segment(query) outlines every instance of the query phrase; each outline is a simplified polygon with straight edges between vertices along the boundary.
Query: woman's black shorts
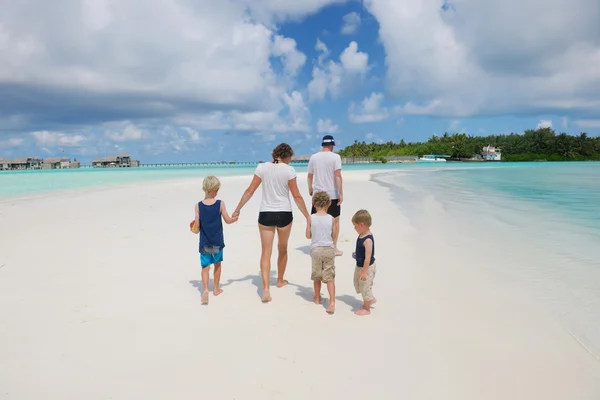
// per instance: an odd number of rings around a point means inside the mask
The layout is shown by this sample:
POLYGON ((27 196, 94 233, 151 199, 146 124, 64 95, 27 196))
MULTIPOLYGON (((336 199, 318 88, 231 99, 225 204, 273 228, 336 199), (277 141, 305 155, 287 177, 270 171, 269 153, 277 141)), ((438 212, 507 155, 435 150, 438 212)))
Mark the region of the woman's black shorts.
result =
POLYGON ((258 223, 265 226, 275 226, 279 228, 283 228, 290 224, 293 220, 293 212, 259 212, 258 223))

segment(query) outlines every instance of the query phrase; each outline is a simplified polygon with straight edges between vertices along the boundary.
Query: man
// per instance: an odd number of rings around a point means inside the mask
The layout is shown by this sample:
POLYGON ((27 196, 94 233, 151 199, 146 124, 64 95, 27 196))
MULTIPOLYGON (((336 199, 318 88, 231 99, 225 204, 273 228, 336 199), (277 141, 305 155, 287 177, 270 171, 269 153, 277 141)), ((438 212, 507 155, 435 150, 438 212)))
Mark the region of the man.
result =
MULTIPOLYGON (((327 192, 332 200, 331 205, 326 212, 333 217, 333 239, 336 256, 344 254, 338 249, 337 244, 339 233, 339 220, 343 198, 341 167, 341 157, 332 151, 336 143, 332 135, 325 135, 322 140, 322 150, 316 153, 311 156, 308 164, 308 189, 311 198, 315 192, 327 192)), ((317 213, 313 205, 311 213, 317 213)))

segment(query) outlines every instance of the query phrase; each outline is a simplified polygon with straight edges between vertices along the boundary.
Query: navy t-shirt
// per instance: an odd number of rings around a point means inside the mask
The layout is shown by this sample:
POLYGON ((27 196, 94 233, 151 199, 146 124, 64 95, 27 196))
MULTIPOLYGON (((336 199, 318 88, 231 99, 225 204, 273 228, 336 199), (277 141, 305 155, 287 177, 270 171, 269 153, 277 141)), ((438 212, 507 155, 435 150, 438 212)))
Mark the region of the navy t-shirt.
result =
POLYGON ((373 244, 371 257, 369 265, 372 265, 375 261, 375 245, 373 236, 374 235, 370 234, 362 238, 358 237, 356 243, 355 255, 357 267, 364 267, 365 257, 366 257, 364 244, 365 240, 369 238, 372 240, 373 244))

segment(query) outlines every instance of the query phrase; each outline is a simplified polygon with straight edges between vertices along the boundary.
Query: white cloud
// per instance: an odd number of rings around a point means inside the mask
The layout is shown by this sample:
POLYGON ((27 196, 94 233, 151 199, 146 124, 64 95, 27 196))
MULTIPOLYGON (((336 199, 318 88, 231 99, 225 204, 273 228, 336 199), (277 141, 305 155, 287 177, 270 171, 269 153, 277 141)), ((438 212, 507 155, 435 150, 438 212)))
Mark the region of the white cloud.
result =
POLYGON ((536 129, 552 128, 552 121, 550 120, 539 120, 541 121, 537 124, 536 129))
POLYGON ((328 93, 334 99, 339 98, 342 94, 352 90, 353 85, 363 80, 369 69, 368 60, 368 54, 363 52, 358 51, 358 44, 353 40, 339 57, 340 61, 336 62, 332 60, 325 62, 323 55, 328 54, 328 49, 322 42, 318 41, 316 48, 320 53, 318 65, 313 68, 312 79, 308 86, 309 98, 310 101, 319 101, 324 100, 328 93))
POLYGON ((301 93, 295 90, 291 94, 283 93, 281 97, 282 106, 278 109, 270 111, 260 111, 248 112, 232 111, 228 112, 220 111, 216 111, 204 114, 187 114, 179 117, 174 120, 175 125, 181 125, 201 131, 219 130, 248 131, 262 131, 271 133, 302 132, 309 130, 310 112, 301 93))
POLYGON ((188 134, 189 140, 191 142, 199 143, 204 141, 205 137, 198 132, 197 130, 187 127, 182 127, 181 129, 188 134))
POLYGON ((347 14, 343 18, 343 25, 341 29, 341 34, 349 35, 357 33, 359 27, 361 23, 361 19, 360 15, 356 12, 352 12, 347 14))
POLYGON ((333 123, 330 119, 322 120, 324 119, 319 119, 317 123, 317 132, 320 133, 324 133, 331 134, 336 133, 340 130, 338 125, 333 123))
POLYGON ((349 118, 351 122, 358 123, 379 122, 387 119, 390 115, 388 108, 382 106, 382 104, 384 97, 383 93, 373 93, 367 97, 358 105, 353 102, 350 104, 349 111, 349 118))
POLYGON ((477 115, 482 113, 495 115, 516 112, 554 113, 577 112, 592 115, 600 110, 600 68, 590 68, 589 65, 600 65, 600 22, 600 4, 595 0, 532 0, 525 2, 514 0, 499 2, 464 0, 457 4, 455 11, 445 12, 440 9, 440 2, 429 0, 365 0, 364 5, 378 20, 380 38, 386 51, 387 84, 390 94, 399 102, 403 113, 459 117, 477 115), (571 26, 567 33, 559 27, 571 26))
POLYGON ((273 54, 278 57, 281 57, 284 67, 286 73, 292 77, 296 76, 299 69, 306 63, 306 56, 301 52, 296 49, 296 41, 290 38, 286 38, 280 35, 276 35, 273 45, 273 54))
POLYGON ((448 128, 449 131, 453 131, 457 129, 460 123, 460 121, 458 120, 452 120, 449 125, 448 128))
POLYGON ((104 134, 107 138, 113 141, 119 142, 126 141, 136 141, 148 137, 148 134, 141 129, 137 126, 129 121, 123 121, 110 123, 105 124, 106 128, 107 128, 104 134))
POLYGON ((581 128, 600 128, 600 119, 582 119, 580 120, 576 120, 574 124, 581 128))
MULTIPOLYGON (((330 4, 341 3, 347 0, 299 0, 292 2, 276 0, 197 0, 147 0, 142 8, 137 0, 55 0, 50 7, 45 0, 3 3, 0 15, 0 54, 3 61, 0 65, 0 109, 13 119, 1 125, 0 130, 16 126, 22 130, 43 130, 44 123, 34 119, 58 114, 66 126, 70 124, 94 125, 127 119, 135 123, 150 120, 162 124, 188 118, 191 113, 207 115, 220 111, 227 114, 284 112, 288 110, 284 95, 298 89, 294 78, 306 62, 306 56, 298 50, 296 41, 277 33, 278 26, 285 20, 298 20, 330 4), (20 117, 24 114, 35 116, 32 122, 20 117), (283 67, 281 73, 277 67, 280 62, 283 67)), ((124 134, 120 132, 113 135, 117 141, 124 134)))
POLYGON ((569 126, 569 118, 567 117, 562 117, 561 120, 561 125, 563 129, 567 129, 569 126))
POLYGON ((318 59, 318 65, 322 65, 324 61, 329 55, 329 51, 326 45, 319 39, 318 38, 315 46, 315 50, 316 50, 320 53, 318 59))
POLYGON ((30 134, 35 140, 37 146, 40 147, 50 148, 55 147, 75 147, 80 146, 87 140, 83 135, 79 134, 69 134, 61 132, 41 131, 37 131, 30 134))

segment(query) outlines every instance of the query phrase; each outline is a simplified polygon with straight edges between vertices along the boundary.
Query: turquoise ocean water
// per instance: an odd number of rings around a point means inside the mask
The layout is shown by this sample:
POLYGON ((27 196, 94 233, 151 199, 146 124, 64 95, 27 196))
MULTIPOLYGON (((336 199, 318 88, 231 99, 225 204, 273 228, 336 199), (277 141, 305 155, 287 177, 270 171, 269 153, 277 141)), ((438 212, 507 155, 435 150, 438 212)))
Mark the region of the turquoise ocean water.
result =
MULTIPOLYGON (((210 167, 148 167, 121 169, 82 168, 78 169, 7 171, 0 171, 0 198, 28 196, 56 191, 110 186, 141 182, 155 181, 201 177, 211 174, 218 176, 230 176, 251 174, 255 169, 256 165, 233 165, 210 167)), ((422 167, 419 165, 379 164, 371 165, 345 165, 343 169, 352 170, 364 170, 368 169, 383 170, 391 170, 422 167)), ((298 164, 293 167, 299 172, 306 171, 307 165, 298 164)))
POLYGON ((499 281, 508 282, 507 288, 518 287, 548 309, 576 341, 600 361, 600 163, 575 162, 571 163, 503 163, 458 166, 452 163, 376 176, 376 181, 390 188, 395 201, 419 234, 428 235, 434 230, 441 232, 430 245, 437 250, 435 255, 424 255, 425 260, 443 263, 450 258, 474 269, 481 270, 499 281))

